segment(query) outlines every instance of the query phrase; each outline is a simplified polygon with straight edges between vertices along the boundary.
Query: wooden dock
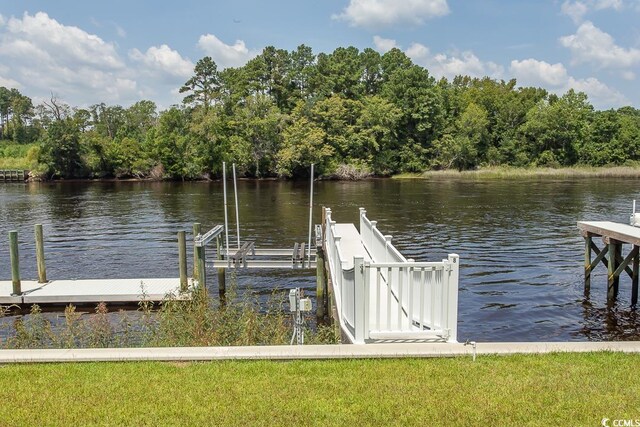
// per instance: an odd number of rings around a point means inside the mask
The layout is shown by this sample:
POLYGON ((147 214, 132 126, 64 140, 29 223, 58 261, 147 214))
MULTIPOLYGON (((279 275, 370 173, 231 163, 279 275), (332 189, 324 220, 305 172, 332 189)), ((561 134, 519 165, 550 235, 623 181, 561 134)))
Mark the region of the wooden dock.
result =
POLYGON ((637 303, 638 297, 640 227, 607 221, 580 221, 576 224, 585 240, 585 271, 584 288, 586 296, 590 293, 591 279, 591 273, 598 263, 602 262, 608 269, 607 298, 608 303, 612 303, 618 296, 620 276, 624 271, 630 276, 632 283, 631 303, 634 307, 637 303), (604 246, 601 250, 593 241, 593 237, 601 237, 604 246), (632 246, 627 255, 623 257, 623 244, 632 246), (592 251, 596 256, 592 261, 592 251))
POLYGON ((169 296, 175 299, 190 299, 190 291, 194 286, 194 281, 189 278, 189 292, 180 292, 180 278, 146 278, 144 279, 112 279, 90 280, 54 280, 43 284, 36 281, 22 281, 22 293, 18 295, 13 294, 12 281, 0 281, 0 304, 96 304, 102 302, 124 304, 136 304, 143 300, 153 302, 161 302, 169 296))
POLYGON ((0 182, 25 182, 28 177, 27 171, 23 170, 0 170, 0 182))

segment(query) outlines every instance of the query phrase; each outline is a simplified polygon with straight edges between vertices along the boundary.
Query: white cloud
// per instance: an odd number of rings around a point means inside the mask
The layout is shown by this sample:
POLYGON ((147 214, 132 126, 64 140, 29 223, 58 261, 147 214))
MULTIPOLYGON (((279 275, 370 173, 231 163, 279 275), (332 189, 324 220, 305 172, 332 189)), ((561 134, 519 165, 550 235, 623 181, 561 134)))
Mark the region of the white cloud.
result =
POLYGON ((517 60, 511 61, 510 72, 517 80, 520 86, 541 86, 552 92, 560 95, 572 88, 577 91, 585 92, 594 106, 598 108, 606 108, 617 107, 630 104, 629 100, 622 94, 618 91, 610 87, 593 77, 582 79, 577 79, 569 75, 568 71, 562 63, 550 64, 544 61, 529 58, 521 61, 517 60))
POLYGON ((636 77, 635 73, 632 71, 628 70, 621 72, 621 77, 626 80, 628 80, 630 81, 635 79, 636 77))
POLYGON ((122 38, 126 38, 127 34, 125 29, 120 26, 116 24, 114 24, 115 26, 116 32, 118 36, 122 38))
POLYGON ((22 88, 28 96, 44 98, 52 92, 66 101, 78 105, 86 105, 99 102, 122 103, 139 100, 140 91, 135 72, 128 67, 117 51, 117 46, 104 40, 77 27, 63 25, 43 12, 39 12, 34 15, 25 14, 20 18, 10 17, 0 29, 0 63, 5 64, 5 70, 1 73, 3 82, 22 88))
POLYGON ((18 82, 17 81, 10 78, 6 78, 1 75, 0 76, 0 87, 5 87, 11 89, 11 88, 20 89, 22 88, 22 85, 18 82))
MULTIPOLYGON (((21 19, 11 17, 6 24, 6 31, 3 36, 0 53, 4 53, 4 46, 18 40, 24 49, 31 52, 38 51, 40 58, 47 57, 52 61, 78 66, 97 66, 108 69, 122 69, 124 64, 118 55, 114 44, 104 42, 100 37, 88 33, 74 26, 64 26, 43 12, 39 12, 32 16, 26 12, 21 19)), ((6 53, 20 56, 21 51, 10 50, 6 53)))
POLYGON ((232 45, 228 45, 223 42, 214 35, 210 34, 206 34, 199 37, 198 45, 206 54, 211 56, 218 66, 222 68, 229 67, 236 67, 241 66, 259 54, 260 52, 256 50, 249 50, 243 40, 238 40, 232 45))
POLYGON ((587 94, 592 104, 597 108, 614 108, 632 104, 623 94, 616 90, 611 88, 597 79, 592 77, 584 79, 575 79, 571 76, 568 83, 568 88, 573 88, 574 90, 583 92, 587 94))
POLYGON ((591 63, 600 68, 628 68, 640 63, 640 50, 635 48, 624 48, 616 45, 612 36, 596 27, 592 22, 588 21, 582 23, 575 34, 559 38, 561 45, 571 50, 574 64, 585 63, 591 63))
POLYGON ((524 86, 529 86, 560 87, 566 84, 569 78, 568 73, 564 65, 560 63, 550 64, 544 61, 539 61, 531 58, 520 61, 516 60, 511 61, 510 71, 517 79, 520 84, 524 86))
POLYGON ((585 15, 592 10, 598 11, 608 9, 619 11, 623 9, 625 5, 622 0, 565 0, 561 6, 561 13, 562 13, 570 17, 576 23, 580 23, 585 15))
POLYGON ((6 21, 5 20, 5 19, 1 13, 0 16, 0 27, 4 25, 6 21))
POLYGON ((172 49, 165 44, 158 47, 155 46, 149 47, 145 53, 143 53, 137 49, 132 49, 129 53, 130 58, 141 63, 146 67, 146 71, 152 74, 159 74, 171 77, 177 77, 181 79, 186 79, 193 71, 194 65, 191 61, 182 57, 177 51, 172 49))
POLYGON ((566 15, 570 17, 576 24, 582 21, 583 16, 587 13, 589 9, 587 5, 581 1, 570 1, 568 0, 562 3, 561 12, 566 15))
POLYGON ((443 16, 450 12, 447 0, 350 0, 349 5, 339 14, 333 14, 332 19, 344 21, 348 22, 350 26, 373 28, 383 26, 389 26, 405 24, 416 25, 421 25, 428 19, 443 16))
POLYGON ((398 46, 395 40, 391 39, 387 39, 376 35, 373 38, 374 45, 377 51, 381 53, 385 53, 394 48, 397 48, 398 46))
POLYGON ((445 54, 443 53, 431 54, 429 48, 419 43, 413 43, 405 52, 414 62, 428 69, 430 73, 436 77, 444 77, 451 79, 458 75, 466 75, 474 77, 483 77, 488 76, 494 78, 501 78, 503 74, 503 67, 491 61, 481 61, 472 51, 464 51, 459 53, 445 54))

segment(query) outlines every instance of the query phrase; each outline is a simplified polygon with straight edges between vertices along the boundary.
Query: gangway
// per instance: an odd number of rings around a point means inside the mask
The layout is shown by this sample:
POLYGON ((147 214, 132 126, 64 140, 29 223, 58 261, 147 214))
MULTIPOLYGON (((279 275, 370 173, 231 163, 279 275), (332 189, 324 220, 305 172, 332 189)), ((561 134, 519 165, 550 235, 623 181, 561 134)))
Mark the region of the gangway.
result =
POLYGON ((377 222, 367 218, 365 209, 360 208, 360 231, 352 224, 340 224, 332 220, 331 209, 326 209, 324 242, 339 321, 342 331, 352 343, 416 341, 456 342, 459 268, 459 255, 451 254, 440 262, 416 262, 403 256, 391 243, 391 236, 385 236, 377 229, 377 222))

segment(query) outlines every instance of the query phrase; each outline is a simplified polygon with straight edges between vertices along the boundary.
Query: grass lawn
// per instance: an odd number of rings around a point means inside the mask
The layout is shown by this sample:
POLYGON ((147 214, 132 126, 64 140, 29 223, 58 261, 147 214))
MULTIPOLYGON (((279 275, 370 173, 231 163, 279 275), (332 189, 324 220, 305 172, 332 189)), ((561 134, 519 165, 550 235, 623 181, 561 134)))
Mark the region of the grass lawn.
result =
POLYGON ((335 425, 352 427, 363 425, 563 425, 600 426, 602 419, 640 419, 640 378, 637 374, 640 355, 606 353, 497 356, 480 356, 475 363, 469 358, 271 362, 267 361, 176 363, 147 362, 10 365, 0 366, 0 426, 133 425, 335 425))

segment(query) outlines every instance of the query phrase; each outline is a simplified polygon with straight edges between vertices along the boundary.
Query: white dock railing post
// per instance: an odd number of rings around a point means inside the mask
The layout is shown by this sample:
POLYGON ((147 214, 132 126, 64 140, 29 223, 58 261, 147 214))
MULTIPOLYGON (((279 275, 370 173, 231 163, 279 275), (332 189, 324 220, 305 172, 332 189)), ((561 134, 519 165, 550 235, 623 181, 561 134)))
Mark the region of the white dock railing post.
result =
POLYGON ((368 331, 368 323, 366 317, 366 312, 365 307, 366 301, 365 296, 366 292, 365 287, 365 275, 364 258, 362 257, 354 257, 354 311, 355 343, 359 344, 363 344, 366 338, 368 331))
POLYGON ((446 299, 448 304, 447 311, 446 327, 449 329, 449 333, 448 342, 457 342, 457 324, 458 302, 459 274, 459 255, 455 254, 449 254, 448 259, 451 269, 449 273, 448 284, 447 289, 448 295, 446 299))

